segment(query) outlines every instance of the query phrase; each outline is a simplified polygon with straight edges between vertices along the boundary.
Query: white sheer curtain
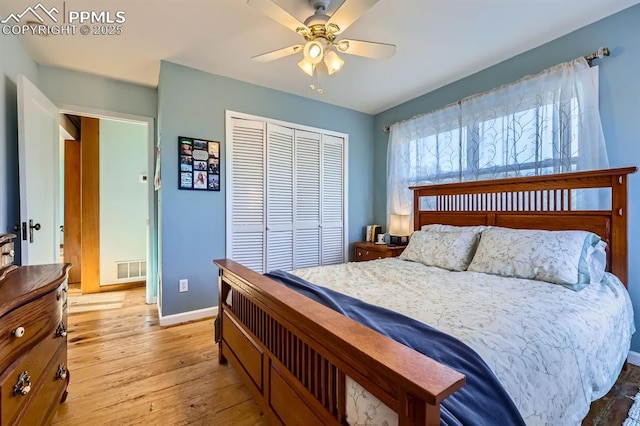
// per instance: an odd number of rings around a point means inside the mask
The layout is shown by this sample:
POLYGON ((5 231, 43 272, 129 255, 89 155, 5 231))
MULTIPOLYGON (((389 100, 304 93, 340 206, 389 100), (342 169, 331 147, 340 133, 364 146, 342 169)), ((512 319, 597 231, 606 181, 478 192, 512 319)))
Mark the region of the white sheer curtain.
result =
MULTIPOLYGON (((608 163, 598 106, 597 68, 591 68, 584 58, 553 67, 540 73, 463 100, 440 109, 391 126, 388 148, 387 177, 387 217, 392 214, 412 214, 413 197, 408 186, 464 181, 608 168, 608 163)), ((607 198, 593 191, 585 191, 573 201, 580 208, 598 208, 607 198)))

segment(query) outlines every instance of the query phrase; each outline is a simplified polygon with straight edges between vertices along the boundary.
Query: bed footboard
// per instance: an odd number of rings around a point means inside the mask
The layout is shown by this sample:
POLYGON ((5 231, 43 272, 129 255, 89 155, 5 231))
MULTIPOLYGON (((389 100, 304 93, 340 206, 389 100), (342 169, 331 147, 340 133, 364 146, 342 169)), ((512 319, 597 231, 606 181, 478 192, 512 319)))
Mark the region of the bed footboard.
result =
POLYGON ((463 375, 332 310, 229 259, 214 261, 219 268, 219 362, 224 363, 229 361, 251 391, 269 420, 275 424, 346 424, 346 400, 345 377, 349 376, 385 404, 397 412, 400 425, 440 425, 440 403, 464 384, 465 379, 463 375), (226 303, 231 289, 231 301, 226 303))

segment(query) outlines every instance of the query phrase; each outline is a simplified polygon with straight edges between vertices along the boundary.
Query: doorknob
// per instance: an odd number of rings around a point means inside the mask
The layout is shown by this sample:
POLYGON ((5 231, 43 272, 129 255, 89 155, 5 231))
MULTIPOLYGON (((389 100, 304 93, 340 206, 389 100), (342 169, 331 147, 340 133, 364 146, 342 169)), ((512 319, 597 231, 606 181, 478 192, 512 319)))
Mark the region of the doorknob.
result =
POLYGON ((31 218, 29 221, 29 233, 30 243, 33 243, 34 241, 34 237, 33 232, 34 228, 36 231, 41 229, 41 225, 39 223, 33 224, 33 220, 31 218))

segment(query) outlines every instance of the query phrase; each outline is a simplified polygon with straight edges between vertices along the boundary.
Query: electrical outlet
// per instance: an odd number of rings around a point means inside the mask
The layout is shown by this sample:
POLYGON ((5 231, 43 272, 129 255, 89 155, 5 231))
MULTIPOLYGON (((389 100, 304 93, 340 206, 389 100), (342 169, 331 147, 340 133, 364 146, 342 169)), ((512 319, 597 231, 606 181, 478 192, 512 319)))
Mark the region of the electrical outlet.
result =
POLYGON ((187 292, 188 290, 188 280, 186 279, 182 279, 180 280, 179 281, 179 292, 187 292))

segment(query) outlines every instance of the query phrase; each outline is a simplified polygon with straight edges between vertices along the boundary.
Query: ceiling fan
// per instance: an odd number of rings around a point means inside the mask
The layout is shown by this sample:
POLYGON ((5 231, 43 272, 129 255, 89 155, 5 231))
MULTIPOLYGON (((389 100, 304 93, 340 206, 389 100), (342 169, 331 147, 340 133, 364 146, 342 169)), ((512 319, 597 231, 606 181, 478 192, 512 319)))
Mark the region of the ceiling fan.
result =
POLYGON ((308 0, 315 12, 303 22, 300 21, 271 0, 247 0, 249 5, 259 10, 267 16, 299 34, 306 40, 306 44, 298 44, 259 55, 251 58, 258 62, 267 62, 302 52, 304 58, 297 64, 305 73, 314 78, 311 88, 321 93, 320 80, 320 73, 325 70, 330 75, 341 69, 344 64, 338 53, 342 53, 377 59, 387 59, 395 55, 396 45, 349 39, 338 39, 338 35, 344 31, 379 0, 345 0, 332 16, 328 16, 326 12, 331 0, 308 0))

